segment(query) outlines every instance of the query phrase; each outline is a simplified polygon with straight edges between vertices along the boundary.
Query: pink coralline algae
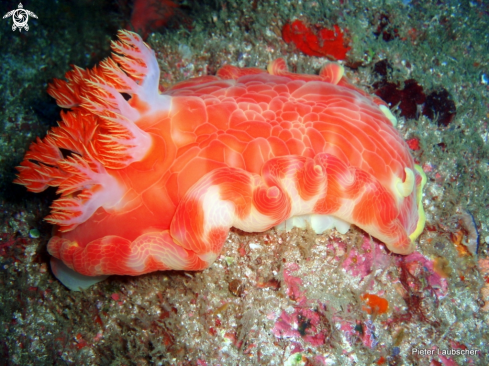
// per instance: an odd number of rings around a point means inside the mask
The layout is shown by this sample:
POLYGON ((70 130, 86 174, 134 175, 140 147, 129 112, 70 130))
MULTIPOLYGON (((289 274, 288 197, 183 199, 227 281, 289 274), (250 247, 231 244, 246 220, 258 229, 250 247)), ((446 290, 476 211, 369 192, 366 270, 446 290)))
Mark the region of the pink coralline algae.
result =
POLYGON ((288 314, 284 309, 282 312, 272 331, 276 337, 302 339, 306 342, 314 346, 318 346, 323 345, 325 341, 326 331, 324 330, 319 331, 318 327, 320 323, 320 316, 318 312, 305 308, 295 307, 293 314, 288 314))
POLYGON ((415 252, 403 258, 404 261, 409 272, 415 277, 423 277, 427 280, 428 284, 434 291, 437 297, 443 297, 447 295, 448 289, 448 285, 446 279, 441 277, 434 269, 434 265, 432 261, 428 259, 418 252, 415 252))
POLYGON ((485 312, 489 312, 489 258, 482 259, 482 258, 478 260, 479 270, 481 274, 481 275, 486 283, 485 282, 485 286, 482 287, 481 291, 481 295, 483 302, 484 300, 484 306, 480 309, 485 312))
POLYGON ((374 268, 385 268, 389 266, 391 258, 378 244, 374 243, 373 247, 369 238, 365 236, 362 245, 360 249, 352 248, 348 254, 347 258, 342 262, 342 268, 348 273, 353 276, 363 278, 370 274, 374 268))
MULTIPOLYGON (((336 314, 335 309, 317 301, 312 309, 311 302, 307 297, 305 291, 301 289, 303 281, 298 277, 291 274, 300 269, 299 265, 295 263, 287 263, 284 267, 283 278, 284 276, 284 283, 287 287, 286 292, 290 299, 295 301, 298 304, 289 312, 282 310, 273 327, 272 332, 277 338, 290 338, 294 353, 303 351, 303 342, 316 347, 325 344, 328 334, 329 327, 324 325, 330 323, 324 315, 328 310, 336 314)), ((353 322, 342 318, 337 315, 333 315, 333 319, 334 323, 339 324, 339 328, 344 334, 348 342, 353 345, 358 342, 362 342, 367 347, 374 349, 378 342, 375 333, 375 327, 371 320, 353 322)), ((369 241, 365 240, 364 246, 361 249, 367 253, 368 260, 363 261, 367 263, 357 274, 364 276, 370 273, 372 262, 379 267, 377 261, 381 258, 380 263, 387 263, 388 256, 375 243, 375 249, 376 258, 372 253, 369 241)), ((275 318, 275 314, 270 314, 269 319, 275 318)), ((356 255, 356 250, 352 250, 350 254, 356 255)))
POLYGON ((374 333, 375 327, 370 319, 363 323, 359 322, 355 325, 352 325, 352 323, 346 321, 342 321, 340 328, 343 332, 345 334, 346 338, 351 345, 355 344, 358 339, 367 347, 371 348, 375 348, 378 342, 374 333))
MULTIPOLYGON (((321 319, 320 312, 306 307, 308 300, 304 291, 301 290, 302 283, 301 279, 292 275, 291 272, 299 270, 299 266, 295 263, 287 263, 283 272, 284 282, 287 286, 287 295, 298 304, 290 315, 283 309, 280 315, 272 330, 273 334, 277 337, 282 338, 291 338, 300 339, 314 346, 319 346, 323 344, 325 339, 326 331, 318 329, 321 319)), ((296 348, 297 352, 303 351, 301 345, 297 343, 296 348)))
POLYGON ((295 263, 287 263, 285 267, 283 275, 284 277, 284 281, 287 286, 287 295, 293 300, 302 305, 305 305, 306 299, 304 292, 299 288, 302 284, 302 280, 299 278, 291 275, 291 271, 292 272, 299 270, 299 266, 295 263))

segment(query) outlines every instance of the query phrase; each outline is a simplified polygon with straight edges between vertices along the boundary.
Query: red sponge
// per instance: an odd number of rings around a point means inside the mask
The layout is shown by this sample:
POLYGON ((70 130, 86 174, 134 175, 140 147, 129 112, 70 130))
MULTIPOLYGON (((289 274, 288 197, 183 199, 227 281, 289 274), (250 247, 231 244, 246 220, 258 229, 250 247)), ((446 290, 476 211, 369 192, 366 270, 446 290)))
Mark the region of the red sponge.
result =
POLYGON ((300 51, 310 56, 327 57, 331 59, 342 60, 346 59, 346 54, 350 49, 347 42, 344 38, 344 34, 338 25, 334 25, 334 30, 329 29, 316 26, 306 26, 301 20, 295 20, 294 22, 285 24, 282 30, 282 36, 285 42, 289 43, 293 42, 300 51))

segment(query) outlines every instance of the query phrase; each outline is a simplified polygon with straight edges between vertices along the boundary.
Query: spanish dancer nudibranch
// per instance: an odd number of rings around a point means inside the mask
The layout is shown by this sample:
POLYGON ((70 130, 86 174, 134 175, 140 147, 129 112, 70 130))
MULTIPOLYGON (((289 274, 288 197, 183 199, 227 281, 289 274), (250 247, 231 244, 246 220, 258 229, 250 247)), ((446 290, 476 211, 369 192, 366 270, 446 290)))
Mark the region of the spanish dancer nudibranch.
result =
POLYGON ((421 200, 425 176, 415 164, 408 147, 394 127, 396 120, 383 101, 353 86, 343 75, 343 67, 335 63, 327 63, 318 76, 290 73, 283 59, 272 61, 267 70, 223 66, 215 76, 204 76, 178 83, 162 93, 158 90, 160 72, 154 52, 134 33, 121 30, 112 45, 113 55, 89 71, 76 67, 66 73, 66 81, 54 80, 47 90, 64 110, 58 126, 51 129, 45 138, 32 143, 21 164, 16 182, 37 193, 53 185, 60 197, 53 202, 47 221, 56 226, 48 245, 53 272, 63 284, 74 290, 85 288, 109 275, 137 275, 160 270, 202 270, 210 266, 219 255, 231 226, 247 232, 262 232, 276 226, 303 225, 307 221, 317 233, 333 227, 346 231, 352 223, 384 243, 393 253, 408 254, 414 250, 416 239, 423 230, 425 221, 421 200))

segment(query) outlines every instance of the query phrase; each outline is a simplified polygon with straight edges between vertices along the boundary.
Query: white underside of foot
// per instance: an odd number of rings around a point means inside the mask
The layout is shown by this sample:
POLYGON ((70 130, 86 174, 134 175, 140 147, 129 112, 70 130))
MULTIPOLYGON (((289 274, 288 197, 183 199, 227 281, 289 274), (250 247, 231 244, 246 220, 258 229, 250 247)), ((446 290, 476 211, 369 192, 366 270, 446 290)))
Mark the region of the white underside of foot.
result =
POLYGON ((309 214, 311 215, 305 215, 295 216, 290 218, 276 226, 275 227, 277 231, 290 231, 294 227, 305 229, 309 225, 317 234, 321 234, 325 231, 331 229, 335 229, 342 234, 344 234, 348 231, 350 227, 350 223, 329 215, 309 214))
POLYGON ((51 257, 51 268, 53 273, 60 282, 69 289, 73 291, 81 291, 87 289, 91 286, 108 278, 109 276, 105 275, 97 276, 87 276, 80 274, 67 266, 64 262, 54 257, 51 257))

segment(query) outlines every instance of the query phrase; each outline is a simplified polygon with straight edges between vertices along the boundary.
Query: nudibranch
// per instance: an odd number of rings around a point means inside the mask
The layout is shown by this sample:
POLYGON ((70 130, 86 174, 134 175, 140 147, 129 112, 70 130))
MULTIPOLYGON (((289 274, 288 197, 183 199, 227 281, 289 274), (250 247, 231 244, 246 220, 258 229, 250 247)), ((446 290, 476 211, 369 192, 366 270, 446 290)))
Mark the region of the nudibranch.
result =
POLYGON ((56 226, 48 245, 53 272, 68 288, 81 289, 110 275, 137 275, 160 270, 202 270, 210 266, 218 256, 232 226, 247 232, 262 232, 275 226, 302 225, 307 221, 317 233, 332 227, 347 231, 351 223, 384 243, 394 253, 407 254, 412 252, 425 221, 421 198, 426 179, 394 125, 396 120, 384 102, 349 83, 340 64, 327 63, 317 76, 288 72, 284 59, 272 61, 266 70, 225 65, 213 76, 198 77, 178 83, 163 92, 159 90, 160 70, 154 53, 135 32, 119 31, 117 40, 112 42, 113 55, 89 71, 76 67, 66 73, 66 81, 54 80, 47 91, 64 110, 58 127, 52 128, 44 139, 33 142, 18 170, 17 182, 33 192, 41 192, 49 186, 57 187, 58 198, 53 202, 47 221, 56 226))

